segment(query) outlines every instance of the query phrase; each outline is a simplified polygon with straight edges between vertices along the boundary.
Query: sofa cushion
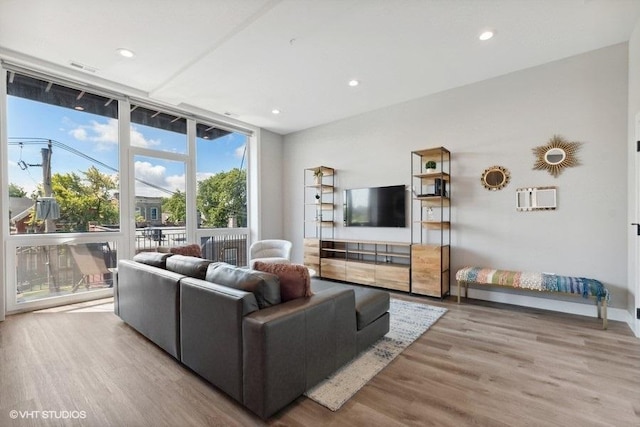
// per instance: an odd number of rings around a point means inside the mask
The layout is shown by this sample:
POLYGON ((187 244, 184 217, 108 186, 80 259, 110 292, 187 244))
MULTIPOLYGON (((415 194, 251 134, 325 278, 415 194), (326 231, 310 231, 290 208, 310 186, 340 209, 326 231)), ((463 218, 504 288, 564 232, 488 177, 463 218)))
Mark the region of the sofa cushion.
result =
POLYGON ((201 249, 200 245, 196 244, 190 244, 188 245, 184 245, 175 247, 171 247, 169 250, 170 253, 188 256, 201 257, 201 249))
POLYGON ((272 274, 244 268, 240 268, 232 265, 220 262, 209 264, 206 274, 205 280, 210 282, 253 293, 260 308, 264 308, 279 304, 281 303, 280 286, 278 276, 272 274))
POLYGON ((358 331, 363 329, 387 312, 390 306, 390 296, 388 292, 386 292, 374 289, 358 288, 359 289, 354 289, 356 306, 357 327, 358 331))
POLYGON ((355 294, 355 305, 358 331, 362 330, 388 312, 390 304, 390 296, 388 292, 382 290, 359 286, 326 281, 321 279, 314 278, 312 281, 312 288, 315 293, 321 293, 329 289, 340 287, 353 289, 355 294))
POLYGON ((204 279, 206 275, 207 269, 211 261, 202 258, 180 255, 173 255, 167 259, 167 269, 174 272, 191 277, 202 279, 204 279))
POLYGON ((149 252, 140 252, 133 257, 133 261, 139 262, 148 265, 161 268, 166 270, 166 263, 167 259, 173 255, 169 253, 149 252))
POLYGON ((256 261, 253 267, 257 270, 277 275, 280 283, 280 293, 282 302, 313 295, 310 288, 310 276, 308 270, 304 265, 284 263, 268 263, 260 261, 256 261))

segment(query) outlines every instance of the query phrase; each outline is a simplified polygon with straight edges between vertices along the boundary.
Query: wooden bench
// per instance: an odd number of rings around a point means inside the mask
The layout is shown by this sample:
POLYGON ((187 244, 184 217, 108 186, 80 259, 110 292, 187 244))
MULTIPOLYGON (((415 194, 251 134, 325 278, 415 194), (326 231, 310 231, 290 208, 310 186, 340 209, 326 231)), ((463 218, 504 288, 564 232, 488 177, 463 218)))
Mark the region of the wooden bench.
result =
POLYGON ((460 304, 461 284, 464 284, 464 295, 467 299, 469 284, 495 286, 503 286, 526 290, 545 292, 553 292, 582 295, 584 298, 595 297, 597 312, 597 317, 603 319, 603 329, 607 329, 607 303, 609 299, 609 292, 600 281, 581 277, 562 276, 544 273, 536 273, 500 270, 477 267, 466 267, 459 270, 456 275, 458 286, 457 299, 460 304))

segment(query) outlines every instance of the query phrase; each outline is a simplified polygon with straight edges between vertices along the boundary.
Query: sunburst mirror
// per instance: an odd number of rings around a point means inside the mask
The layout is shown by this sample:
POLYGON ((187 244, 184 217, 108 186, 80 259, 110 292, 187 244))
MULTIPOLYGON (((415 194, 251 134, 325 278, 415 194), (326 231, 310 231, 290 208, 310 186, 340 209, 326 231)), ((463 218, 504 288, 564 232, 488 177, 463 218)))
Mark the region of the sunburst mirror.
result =
POLYGON ((554 135, 545 146, 539 146, 533 149, 536 159, 533 169, 540 170, 546 170, 556 178, 561 173, 564 168, 578 166, 580 163, 575 155, 580 147, 581 143, 577 142, 570 142, 558 135, 554 135))
POLYGON ((510 175, 509 171, 505 168, 500 166, 491 166, 484 171, 481 177, 482 184, 486 189, 495 191, 501 189, 507 185, 510 179, 510 175))

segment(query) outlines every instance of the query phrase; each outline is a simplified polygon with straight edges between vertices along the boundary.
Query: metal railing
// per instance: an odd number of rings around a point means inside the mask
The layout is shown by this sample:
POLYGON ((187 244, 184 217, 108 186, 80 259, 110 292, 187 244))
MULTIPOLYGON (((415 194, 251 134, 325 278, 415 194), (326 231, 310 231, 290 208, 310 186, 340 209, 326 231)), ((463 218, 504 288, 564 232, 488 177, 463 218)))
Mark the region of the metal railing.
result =
MULTIPOLYGON (((248 250, 248 232, 243 229, 212 229, 205 231, 207 235, 200 238, 199 243, 201 247, 202 257, 217 262, 224 262, 239 266, 244 266, 248 264, 247 256, 248 250)), ((136 252, 151 251, 169 251, 174 247, 182 246, 187 243, 186 231, 184 227, 149 227, 136 229, 135 242, 136 252)))

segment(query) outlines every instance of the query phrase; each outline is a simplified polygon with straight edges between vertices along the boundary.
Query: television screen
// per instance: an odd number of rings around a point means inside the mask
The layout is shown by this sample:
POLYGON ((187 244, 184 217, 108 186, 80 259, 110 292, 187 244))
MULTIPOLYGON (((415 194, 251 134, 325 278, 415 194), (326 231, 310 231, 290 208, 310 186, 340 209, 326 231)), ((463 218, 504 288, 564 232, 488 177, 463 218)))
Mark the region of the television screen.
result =
POLYGON ((394 186, 378 187, 346 190, 344 196, 344 226, 350 226, 377 227, 406 227, 406 193, 404 184, 394 186))

